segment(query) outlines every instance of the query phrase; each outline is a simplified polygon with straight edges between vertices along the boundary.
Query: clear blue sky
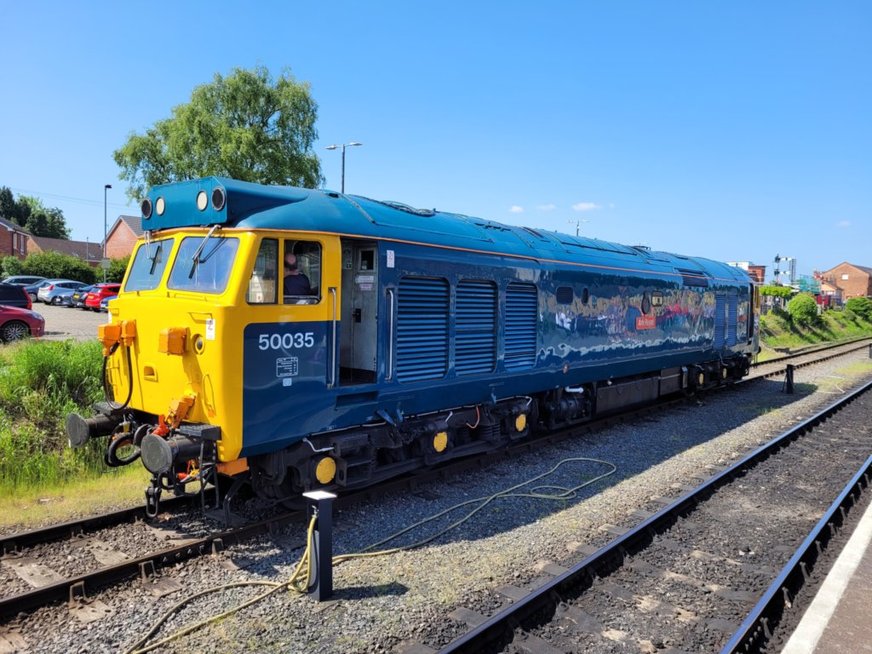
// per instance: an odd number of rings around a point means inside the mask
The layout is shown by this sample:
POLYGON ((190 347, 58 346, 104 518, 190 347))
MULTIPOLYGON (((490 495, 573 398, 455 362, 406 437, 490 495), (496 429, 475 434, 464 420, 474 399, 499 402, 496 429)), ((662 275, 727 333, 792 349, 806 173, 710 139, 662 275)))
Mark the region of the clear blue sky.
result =
POLYGON ((132 131, 141 132, 189 98, 193 88, 237 67, 267 66, 275 75, 288 66, 299 80, 308 81, 319 108, 317 148, 329 188, 339 189, 340 156, 322 148, 334 142, 361 141, 365 146, 348 150, 346 181, 347 192, 572 233, 576 228, 591 237, 726 260, 751 260, 771 267, 775 253, 797 257, 799 272, 828 268, 844 260, 872 265, 872 2, 447 2, 95 2, 83 3, 0 0, 3 33, 0 39, 0 184, 62 209, 75 239, 103 239, 103 185, 110 182, 109 217, 139 211, 127 203, 112 154, 132 131))

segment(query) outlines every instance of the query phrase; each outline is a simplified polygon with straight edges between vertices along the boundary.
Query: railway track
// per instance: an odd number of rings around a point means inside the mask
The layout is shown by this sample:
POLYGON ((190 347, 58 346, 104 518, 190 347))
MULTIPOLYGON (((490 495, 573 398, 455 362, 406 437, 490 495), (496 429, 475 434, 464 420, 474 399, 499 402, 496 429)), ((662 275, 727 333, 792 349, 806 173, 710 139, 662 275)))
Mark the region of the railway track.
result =
MULTIPOLYGON (((0 619, 55 602, 85 596, 99 588, 138 576, 146 578, 162 567, 195 557, 218 553, 224 548, 293 523, 303 523, 304 511, 290 511, 251 521, 238 527, 224 528, 216 522, 207 522, 184 501, 163 501, 162 506, 171 509, 170 521, 145 524, 142 506, 0 538, 0 579, 6 574, 5 596, 0 597, 0 619), (117 538, 103 538, 104 532, 120 525, 125 525, 146 535, 129 539, 135 547, 114 544, 117 538), (72 570, 64 574, 53 569, 50 559, 58 554, 65 559, 61 567, 72 570), (183 516, 180 526, 175 516, 183 516), (69 559, 80 561, 80 565, 74 565, 69 559), (59 551, 45 556, 52 548, 59 551)), ((371 488, 343 495, 336 503, 339 509, 379 495, 415 488, 432 480, 456 475, 526 451, 605 428, 613 424, 684 402, 685 398, 672 398, 663 402, 516 444, 502 451, 471 459, 452 462, 434 470, 426 470, 371 488)), ((798 368, 867 347, 869 339, 860 344, 853 342, 756 364, 753 373, 744 382, 785 373, 783 365, 787 359, 798 368)))
POLYGON ((538 587, 502 589, 513 601, 489 618, 461 613, 453 617, 475 626, 441 650, 444 654, 464 652, 535 652, 543 654, 570 651, 668 651, 676 654, 689 651, 760 652, 816 560, 872 475, 872 429, 865 418, 872 407, 872 382, 868 384, 792 428, 672 502, 567 571, 557 570, 538 587))

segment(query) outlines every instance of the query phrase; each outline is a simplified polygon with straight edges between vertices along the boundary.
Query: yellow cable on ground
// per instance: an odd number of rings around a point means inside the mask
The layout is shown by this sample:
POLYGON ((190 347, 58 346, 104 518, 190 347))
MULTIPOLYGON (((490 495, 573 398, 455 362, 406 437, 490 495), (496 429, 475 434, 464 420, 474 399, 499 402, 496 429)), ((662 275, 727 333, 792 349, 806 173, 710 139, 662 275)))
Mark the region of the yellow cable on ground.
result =
POLYGON ((305 551, 288 581, 284 582, 251 581, 226 584, 213 587, 186 598, 173 606, 153 625, 147 634, 126 650, 124 654, 144 654, 196 630, 210 623, 217 621, 253 604, 284 588, 290 588, 302 593, 309 587, 309 564, 316 520, 316 516, 312 516, 308 527, 305 551), (271 586, 269 590, 220 614, 214 615, 179 630, 167 637, 144 647, 141 647, 160 627, 172 615, 186 604, 199 597, 215 592, 236 587, 257 586, 271 586))
MULTIPOLYGON (((572 457, 561 460, 549 470, 537 476, 491 495, 462 502, 417 522, 365 548, 358 553, 347 554, 334 557, 332 561, 334 566, 351 559, 376 557, 417 548, 460 526, 496 499, 514 497, 524 497, 547 500, 562 500, 573 499, 579 490, 611 475, 618 469, 615 465, 607 461, 584 457, 572 457), (525 492, 514 492, 550 475, 568 462, 586 462, 606 465, 611 469, 572 488, 549 485, 536 486, 525 492), (440 518, 460 508, 478 503, 478 505, 461 518, 434 534, 409 545, 381 550, 369 551, 392 541, 414 529, 440 518), (541 492, 548 488, 560 492, 552 494, 541 492)), ((148 633, 127 650, 124 654, 144 654, 192 632, 201 627, 226 617, 271 595, 279 590, 286 588, 301 594, 306 593, 310 584, 311 553, 317 516, 313 516, 309 523, 305 549, 290 578, 284 582, 240 582, 216 586, 186 598, 169 609, 151 628, 148 633), (269 590, 220 614, 215 615, 183 628, 161 640, 139 649, 160 627, 175 612, 190 601, 207 594, 231 588, 251 585, 271 586, 269 590)))

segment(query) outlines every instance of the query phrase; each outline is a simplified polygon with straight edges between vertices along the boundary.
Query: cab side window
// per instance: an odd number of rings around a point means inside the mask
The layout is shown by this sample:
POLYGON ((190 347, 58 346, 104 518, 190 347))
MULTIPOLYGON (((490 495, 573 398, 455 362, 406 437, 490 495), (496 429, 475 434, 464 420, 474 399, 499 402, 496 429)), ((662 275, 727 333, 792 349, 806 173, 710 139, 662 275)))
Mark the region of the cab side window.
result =
POLYGON ((247 301, 251 304, 275 304, 277 300, 278 285, 277 281, 278 273, 278 241, 274 239, 264 239, 261 243, 255 262, 254 268, 248 284, 247 301))
POLYGON ((284 304, 302 304, 317 303, 320 298, 321 274, 321 245, 317 242, 286 239, 284 243, 283 263, 284 263, 283 292, 284 304))

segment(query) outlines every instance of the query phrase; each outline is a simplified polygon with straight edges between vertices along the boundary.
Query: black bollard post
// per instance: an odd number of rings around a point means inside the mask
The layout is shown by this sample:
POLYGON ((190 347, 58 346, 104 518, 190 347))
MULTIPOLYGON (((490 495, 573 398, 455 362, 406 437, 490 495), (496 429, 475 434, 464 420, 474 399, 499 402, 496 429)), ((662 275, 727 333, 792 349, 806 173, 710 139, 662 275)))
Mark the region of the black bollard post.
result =
POLYGON ((794 394, 794 364, 787 364, 785 381, 784 384, 784 389, 787 394, 794 394))
POLYGON ((314 578, 314 584, 310 585, 309 594, 313 595, 316 601, 324 601, 332 595, 332 561, 333 557, 332 544, 332 505, 337 495, 324 491, 311 491, 303 494, 308 501, 308 517, 316 517, 313 548, 310 560, 310 579, 314 578))

